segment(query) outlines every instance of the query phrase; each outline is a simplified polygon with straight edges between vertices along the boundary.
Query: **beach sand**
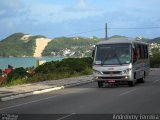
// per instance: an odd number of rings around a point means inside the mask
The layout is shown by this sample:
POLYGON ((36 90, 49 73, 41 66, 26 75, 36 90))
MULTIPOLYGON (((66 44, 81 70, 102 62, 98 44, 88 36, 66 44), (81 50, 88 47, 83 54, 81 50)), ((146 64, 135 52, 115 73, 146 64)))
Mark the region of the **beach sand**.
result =
POLYGON ((35 50, 34 57, 41 57, 42 55, 43 50, 44 50, 48 43, 49 41, 50 43, 51 39, 45 38, 37 38, 36 41, 36 46, 35 50))

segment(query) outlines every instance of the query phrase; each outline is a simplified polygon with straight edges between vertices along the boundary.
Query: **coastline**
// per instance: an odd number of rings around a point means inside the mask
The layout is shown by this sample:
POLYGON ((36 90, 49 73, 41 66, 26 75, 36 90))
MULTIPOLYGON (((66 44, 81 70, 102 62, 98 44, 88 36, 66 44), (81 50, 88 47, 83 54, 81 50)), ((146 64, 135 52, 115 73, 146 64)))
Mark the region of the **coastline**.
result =
POLYGON ((43 57, 43 56, 41 57, 0 57, 0 69, 4 69, 7 68, 8 64, 9 65, 13 66, 13 68, 24 67, 24 68, 29 67, 34 67, 32 66, 36 67, 36 61, 39 60, 45 60, 47 62, 61 60, 65 58, 60 56, 56 57, 57 56, 52 57, 54 56, 47 56, 43 57))

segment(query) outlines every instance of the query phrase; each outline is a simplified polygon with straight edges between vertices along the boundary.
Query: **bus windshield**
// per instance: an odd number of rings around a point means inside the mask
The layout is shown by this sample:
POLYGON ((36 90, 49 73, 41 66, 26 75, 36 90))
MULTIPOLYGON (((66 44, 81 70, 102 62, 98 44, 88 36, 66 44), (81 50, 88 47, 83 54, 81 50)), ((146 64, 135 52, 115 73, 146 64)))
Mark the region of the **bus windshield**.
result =
POLYGON ((102 45, 97 45, 96 47, 96 51, 95 55, 94 64, 109 65, 116 65, 129 64, 131 61, 131 44, 104 44, 102 45))

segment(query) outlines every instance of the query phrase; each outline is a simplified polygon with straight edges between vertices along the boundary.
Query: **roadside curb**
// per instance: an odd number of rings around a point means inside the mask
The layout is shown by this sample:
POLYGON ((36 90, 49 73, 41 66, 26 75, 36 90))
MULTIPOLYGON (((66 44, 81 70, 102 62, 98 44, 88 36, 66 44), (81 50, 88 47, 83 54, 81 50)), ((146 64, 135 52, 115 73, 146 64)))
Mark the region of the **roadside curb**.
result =
POLYGON ((62 89, 76 86, 80 85, 94 82, 94 80, 88 80, 84 82, 80 82, 68 84, 60 86, 52 87, 44 89, 32 91, 30 92, 26 92, 18 94, 16 94, 4 97, 0 98, 0 101, 3 101, 1 102, 15 99, 29 96, 36 95, 44 93, 58 90, 62 89))
POLYGON ((151 72, 152 71, 160 70, 160 68, 150 68, 151 72))

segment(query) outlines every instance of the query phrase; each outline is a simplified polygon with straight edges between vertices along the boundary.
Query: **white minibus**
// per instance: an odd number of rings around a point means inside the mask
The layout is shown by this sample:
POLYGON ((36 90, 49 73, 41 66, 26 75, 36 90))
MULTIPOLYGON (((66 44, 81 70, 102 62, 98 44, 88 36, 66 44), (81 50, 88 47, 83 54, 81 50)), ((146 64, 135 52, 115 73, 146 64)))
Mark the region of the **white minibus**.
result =
POLYGON ((130 86, 134 86, 137 80, 141 80, 141 82, 144 82, 145 78, 149 73, 150 70, 149 61, 148 44, 144 42, 135 39, 129 38, 113 38, 107 40, 101 41, 96 44, 93 54, 93 60, 94 58, 93 65, 93 76, 95 81, 97 81, 99 87, 103 87, 104 83, 115 83, 113 84, 120 83, 126 83, 130 86))

